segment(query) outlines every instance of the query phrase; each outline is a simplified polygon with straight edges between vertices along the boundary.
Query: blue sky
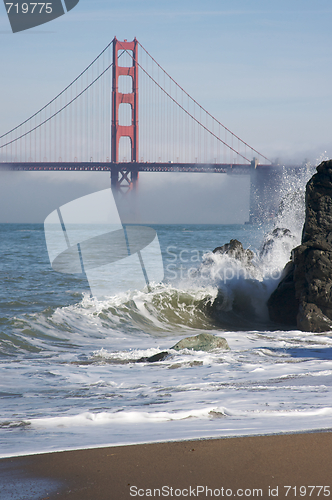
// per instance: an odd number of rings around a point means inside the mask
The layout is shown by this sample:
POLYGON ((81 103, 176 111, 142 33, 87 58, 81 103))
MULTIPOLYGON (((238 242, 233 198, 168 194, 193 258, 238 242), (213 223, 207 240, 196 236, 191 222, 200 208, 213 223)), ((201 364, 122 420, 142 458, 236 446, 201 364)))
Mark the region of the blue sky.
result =
MULTIPOLYGON (((79 74, 115 35, 120 39, 137 37, 142 44, 181 86, 231 130, 251 145, 273 159, 279 157, 282 162, 301 161, 308 156, 314 162, 325 150, 330 157, 332 142, 332 34, 331 30, 332 6, 330 0, 293 0, 273 2, 246 0, 208 0, 204 2, 182 0, 174 1, 128 0, 124 2, 104 0, 80 0, 79 4, 67 14, 45 25, 12 35, 4 7, 0 6, 1 101, 0 132, 5 132, 41 107, 79 74)), ((99 188, 99 179, 93 187, 99 188)), ((73 190, 71 195, 76 196, 78 192, 73 190)))

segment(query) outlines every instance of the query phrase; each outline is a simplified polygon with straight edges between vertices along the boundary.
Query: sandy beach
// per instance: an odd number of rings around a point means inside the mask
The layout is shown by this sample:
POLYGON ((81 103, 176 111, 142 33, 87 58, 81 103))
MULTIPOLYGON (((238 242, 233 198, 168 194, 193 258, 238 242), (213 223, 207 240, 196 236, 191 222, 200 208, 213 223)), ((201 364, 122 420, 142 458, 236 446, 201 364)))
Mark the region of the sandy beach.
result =
POLYGON ((107 500, 168 497, 189 498, 243 497, 248 498, 323 498, 331 495, 331 468, 332 432, 295 434, 160 443, 59 452, 21 457, 5 458, 0 461, 0 483, 2 487, 1 500, 43 500, 47 499, 94 500, 107 500))

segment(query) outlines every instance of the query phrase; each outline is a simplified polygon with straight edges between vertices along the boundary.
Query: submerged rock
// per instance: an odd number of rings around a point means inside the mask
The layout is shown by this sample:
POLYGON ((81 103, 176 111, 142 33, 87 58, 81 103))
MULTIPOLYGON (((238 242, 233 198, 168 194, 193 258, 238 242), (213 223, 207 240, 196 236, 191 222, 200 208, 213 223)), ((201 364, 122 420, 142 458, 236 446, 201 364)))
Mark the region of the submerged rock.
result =
MULTIPOLYGON (((170 349, 177 351, 184 349, 188 349, 196 351, 205 351, 209 352, 215 349, 221 349, 228 350, 230 349, 227 342, 225 338, 215 336, 207 333, 203 333, 198 335, 184 338, 174 345, 170 349)), ((135 362, 140 363, 146 362, 151 363, 161 361, 167 358, 171 354, 167 351, 163 351, 153 355, 149 357, 141 357, 135 362)))
POLYGON ((303 331, 321 332, 330 330, 332 326, 332 160, 321 162, 317 169, 317 173, 307 182, 305 199, 306 205, 305 221, 302 236, 302 244, 292 250, 292 262, 286 265, 283 278, 276 289, 269 298, 268 303, 270 318, 293 327, 296 323, 297 328, 303 331))
POLYGON ((149 357, 142 357, 137 360, 138 363, 143 362, 155 362, 162 361, 169 356, 169 352, 167 351, 163 351, 149 357))
POLYGON ((206 351, 208 352, 217 348, 229 350, 228 344, 225 338, 216 336, 207 333, 203 333, 198 335, 184 338, 174 345, 171 349, 178 351, 182 349, 188 349, 198 351, 206 351))

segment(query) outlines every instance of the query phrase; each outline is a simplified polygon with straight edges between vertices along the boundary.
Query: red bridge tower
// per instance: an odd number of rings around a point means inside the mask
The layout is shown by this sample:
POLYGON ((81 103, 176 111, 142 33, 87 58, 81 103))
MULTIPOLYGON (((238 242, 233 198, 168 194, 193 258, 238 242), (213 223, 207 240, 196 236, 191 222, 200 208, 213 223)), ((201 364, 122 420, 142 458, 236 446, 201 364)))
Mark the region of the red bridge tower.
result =
POLYGON ((112 188, 125 193, 136 187, 138 179, 138 170, 132 165, 125 164, 121 167, 119 163, 119 142, 121 137, 129 137, 131 144, 131 155, 130 164, 137 164, 139 156, 138 147, 138 66, 137 60, 138 50, 138 43, 136 37, 131 43, 126 40, 119 42, 115 36, 113 43, 113 63, 112 86, 112 115, 111 138, 111 161, 116 164, 119 164, 119 168, 117 169, 112 168, 111 175, 111 184, 112 188), (132 114, 130 126, 119 125, 119 106, 125 102, 131 105, 132 114), (132 92, 124 94, 118 91, 118 79, 122 75, 132 77, 132 92), (118 61, 118 51, 132 51, 132 65, 127 67, 119 66, 118 61))

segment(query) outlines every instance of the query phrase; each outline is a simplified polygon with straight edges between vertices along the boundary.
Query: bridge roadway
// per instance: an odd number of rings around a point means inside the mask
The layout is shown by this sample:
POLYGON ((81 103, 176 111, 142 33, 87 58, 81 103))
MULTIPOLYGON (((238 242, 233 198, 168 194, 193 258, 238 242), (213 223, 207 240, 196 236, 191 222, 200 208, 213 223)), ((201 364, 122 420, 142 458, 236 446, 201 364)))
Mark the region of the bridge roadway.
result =
MULTIPOLYGON (((198 163, 166 163, 158 162, 154 163, 142 162, 131 162, 127 163, 123 162, 116 163, 112 162, 94 162, 89 162, 4 162, 0 163, 0 170, 23 171, 106 171, 115 172, 122 171, 145 172, 177 172, 216 173, 237 174, 239 175, 250 174, 253 167, 249 164, 230 164, 208 163, 204 164, 198 163)), ((276 166, 270 165, 257 164, 256 170, 269 170, 276 166)))

